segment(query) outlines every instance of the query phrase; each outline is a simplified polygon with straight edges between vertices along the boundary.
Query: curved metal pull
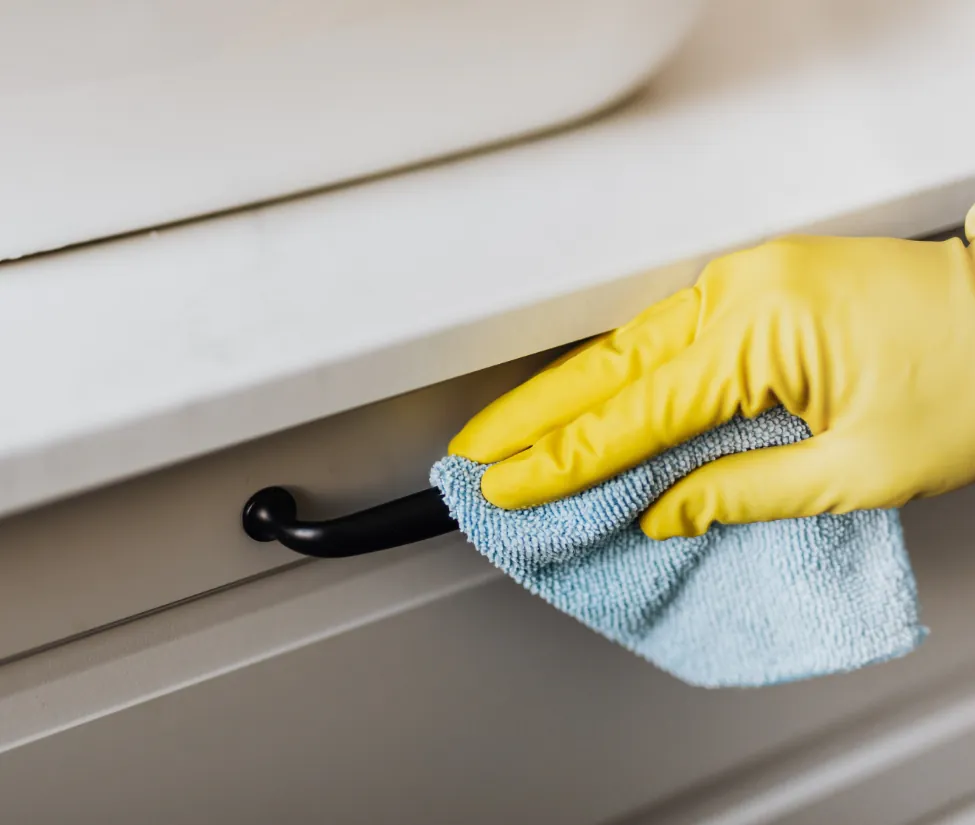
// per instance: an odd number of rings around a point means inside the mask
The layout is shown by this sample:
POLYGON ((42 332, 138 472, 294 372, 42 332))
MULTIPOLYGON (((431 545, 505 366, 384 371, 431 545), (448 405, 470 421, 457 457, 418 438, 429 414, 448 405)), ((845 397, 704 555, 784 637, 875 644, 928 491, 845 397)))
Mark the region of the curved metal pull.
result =
POLYGON ((245 504, 242 514, 243 530, 254 540, 263 542, 278 541, 293 551, 306 555, 323 558, 349 557, 404 545, 451 532, 459 529, 437 489, 432 488, 355 513, 328 521, 310 522, 297 520, 297 506, 292 494, 280 487, 268 487, 257 492, 245 504))

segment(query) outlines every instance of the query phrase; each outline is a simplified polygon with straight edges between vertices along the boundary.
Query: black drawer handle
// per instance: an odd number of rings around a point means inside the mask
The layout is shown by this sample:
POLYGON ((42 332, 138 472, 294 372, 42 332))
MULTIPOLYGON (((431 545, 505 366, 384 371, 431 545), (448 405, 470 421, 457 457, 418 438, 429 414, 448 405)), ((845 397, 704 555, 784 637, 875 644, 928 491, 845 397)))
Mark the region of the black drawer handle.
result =
POLYGON ((336 558, 360 555, 412 543, 458 530, 458 523, 451 517, 438 489, 432 488, 352 514, 331 520, 314 522, 298 520, 296 500, 288 491, 280 487, 268 487, 257 492, 245 504, 242 514, 243 529, 251 539, 262 542, 277 541, 294 551, 309 556, 324 558, 336 558))

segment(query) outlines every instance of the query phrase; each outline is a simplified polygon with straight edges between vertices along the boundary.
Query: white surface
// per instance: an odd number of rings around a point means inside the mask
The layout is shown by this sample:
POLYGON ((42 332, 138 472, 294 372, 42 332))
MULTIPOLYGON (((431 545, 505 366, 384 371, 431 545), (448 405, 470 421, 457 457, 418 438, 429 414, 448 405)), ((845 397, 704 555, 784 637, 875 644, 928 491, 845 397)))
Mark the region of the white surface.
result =
POLYGON ((0 259, 172 221, 327 185, 533 131, 589 113, 626 93, 671 53, 696 15, 700 0, 140 0, 1 0, 0 17, 0 259))
POLYGON ((708 254, 796 228, 912 235, 960 221, 975 195, 975 109, 962 98, 963 79, 975 74, 975 5, 958 0, 931 2, 729 0, 718 3, 677 60, 640 102, 604 120, 554 138, 333 193, 134 238, 0 267, 0 368, 6 393, 0 411, 0 512, 7 512, 598 332, 624 321, 644 304, 691 280, 708 254))

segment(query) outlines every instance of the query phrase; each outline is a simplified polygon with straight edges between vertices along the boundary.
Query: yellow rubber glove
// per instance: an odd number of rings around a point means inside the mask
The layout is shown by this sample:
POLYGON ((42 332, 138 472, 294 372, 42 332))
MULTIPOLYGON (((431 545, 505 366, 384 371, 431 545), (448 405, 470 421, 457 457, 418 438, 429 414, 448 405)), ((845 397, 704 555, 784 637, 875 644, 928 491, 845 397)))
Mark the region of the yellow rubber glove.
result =
MULTIPOLYGON (((450 444, 451 452, 483 463, 498 462, 483 475, 482 492, 494 504, 509 509, 532 506, 581 491, 741 413, 751 417, 779 402, 806 421, 815 437, 802 443, 725 457, 690 474, 661 497, 640 520, 650 538, 699 535, 713 522, 742 523, 900 505, 915 497, 939 494, 975 480, 975 261, 962 241, 922 242, 877 238, 789 237, 717 259, 708 265, 695 285, 651 307, 633 321, 546 370, 480 412, 450 444)), ((968 220, 969 239, 975 229, 975 208, 968 220)))

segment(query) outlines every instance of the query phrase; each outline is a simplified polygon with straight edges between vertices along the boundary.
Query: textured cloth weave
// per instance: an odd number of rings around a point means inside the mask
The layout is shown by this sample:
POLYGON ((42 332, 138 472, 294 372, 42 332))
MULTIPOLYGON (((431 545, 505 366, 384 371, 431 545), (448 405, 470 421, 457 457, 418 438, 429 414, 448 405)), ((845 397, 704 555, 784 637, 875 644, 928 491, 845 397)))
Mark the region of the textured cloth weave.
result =
POLYGON ((919 623, 915 581, 906 554, 897 511, 877 510, 747 525, 716 525, 703 537, 652 541, 641 532, 635 520, 666 489, 699 466, 728 454, 799 441, 811 435, 803 421, 776 407, 754 419, 738 418, 571 498, 522 511, 504 511, 488 503, 480 493, 480 479, 486 467, 459 457, 446 457, 432 468, 431 479, 473 545, 505 573, 560 610, 688 683, 709 687, 766 685, 851 670, 913 651, 927 633, 919 623))

